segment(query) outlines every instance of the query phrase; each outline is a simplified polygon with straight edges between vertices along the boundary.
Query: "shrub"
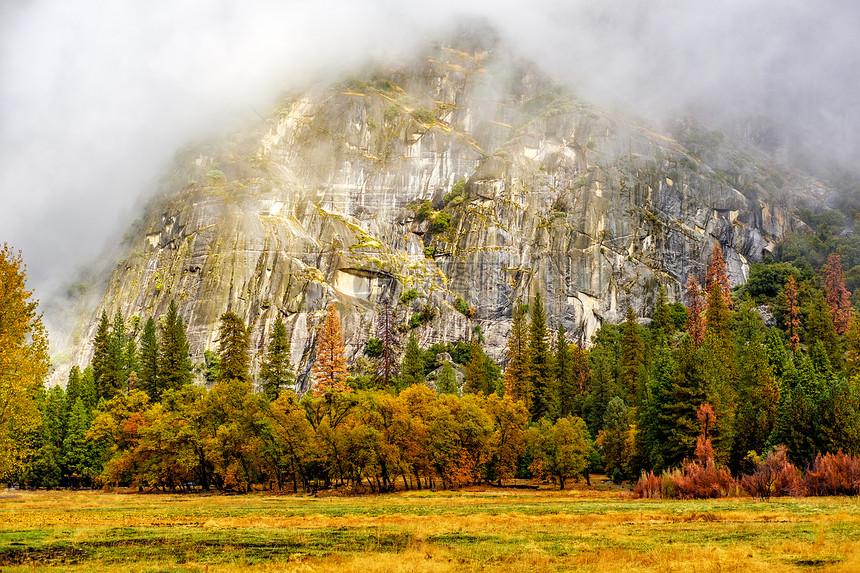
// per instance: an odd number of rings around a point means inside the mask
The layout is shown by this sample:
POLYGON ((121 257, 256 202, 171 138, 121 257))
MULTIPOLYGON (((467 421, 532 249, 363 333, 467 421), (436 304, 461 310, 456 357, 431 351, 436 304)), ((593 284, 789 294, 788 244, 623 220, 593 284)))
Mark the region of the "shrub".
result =
POLYGON ((423 201, 418 205, 412 208, 415 212, 415 222, 421 222, 430 218, 434 215, 431 201, 423 201))
POLYGON ((632 492, 633 497, 637 498, 652 499, 659 499, 662 497, 663 483, 662 477, 655 475, 652 471, 643 472, 639 480, 635 486, 632 492))
POLYGON ((807 495, 825 496, 838 495, 860 495, 860 459, 840 451, 834 454, 817 455, 812 464, 806 472, 804 480, 807 495))
POLYGON ((704 463, 696 462, 689 462, 684 464, 680 472, 673 474, 672 484, 679 499, 698 499, 724 497, 737 491, 737 482, 726 468, 718 466, 710 460, 704 463))
POLYGON ((434 124, 437 120, 435 115, 432 111, 421 108, 411 111, 410 114, 411 116, 418 121, 424 124, 434 124))
POLYGON ((409 289, 404 291, 400 298, 400 302, 404 304, 409 304, 413 300, 419 297, 418 291, 414 289, 409 289))
POLYGON ((462 314, 470 318, 474 316, 475 312, 462 298, 458 296, 455 301, 455 309, 462 314))
POLYGON ((778 446, 775 450, 769 453, 763 461, 758 461, 752 474, 743 476, 741 482, 741 487, 752 496, 766 501, 773 496, 797 496, 803 494, 803 485, 797 470, 787 459, 785 446, 778 446))
POLYGON ((376 358, 381 356, 383 348, 382 342, 379 338, 371 337, 366 343, 364 350, 365 355, 371 358, 376 358))
POLYGON ((436 247, 434 246, 426 246, 423 248, 423 252, 426 258, 434 258, 436 253, 436 247))
POLYGON ((430 224, 428 228, 428 232, 436 234, 443 233, 450 229, 451 225, 451 214, 440 212, 434 214, 431 219, 430 224))

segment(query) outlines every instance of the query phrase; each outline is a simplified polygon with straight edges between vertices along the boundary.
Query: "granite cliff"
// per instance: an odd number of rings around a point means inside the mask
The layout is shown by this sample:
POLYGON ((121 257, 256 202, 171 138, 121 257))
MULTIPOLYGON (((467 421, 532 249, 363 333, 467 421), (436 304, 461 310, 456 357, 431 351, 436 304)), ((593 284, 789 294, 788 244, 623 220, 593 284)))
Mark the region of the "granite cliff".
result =
MULTIPOLYGON (((186 321, 194 362, 215 345, 218 317, 233 309, 251 325, 253 354, 264 348, 271 324, 280 313, 291 331, 294 363, 300 367, 299 391, 307 389, 316 328, 330 299, 338 302, 351 359, 357 356, 372 333, 376 309, 384 298, 395 302, 401 319, 417 328, 422 343, 470 338, 480 325, 489 355, 502 360, 514 301, 541 292, 552 324, 560 322, 583 344, 604 321, 619 321, 630 304, 639 317, 648 317, 659 285, 678 301, 689 274, 702 275, 715 241, 721 243, 733 285, 745 281, 750 263, 758 261, 789 233, 804 226, 789 213, 789 198, 810 183, 784 176, 691 121, 661 135, 638 122, 620 118, 589 105, 492 42, 474 41, 434 47, 426 57, 285 97, 268 116, 255 117, 235 133, 182 150, 160 193, 126 236, 125 253, 112 274, 98 310, 141 317, 162 313, 175 298, 186 321)), ((75 360, 85 364, 93 350, 84 343, 75 360)), ((92 321, 81 340, 91 340, 96 323, 92 321)))

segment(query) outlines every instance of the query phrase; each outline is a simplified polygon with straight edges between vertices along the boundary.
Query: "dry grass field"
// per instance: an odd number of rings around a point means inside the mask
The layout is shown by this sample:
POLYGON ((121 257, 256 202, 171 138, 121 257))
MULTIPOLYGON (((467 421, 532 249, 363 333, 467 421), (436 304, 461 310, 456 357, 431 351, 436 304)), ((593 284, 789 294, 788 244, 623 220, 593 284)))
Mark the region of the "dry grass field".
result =
POLYGON ((779 499, 768 503, 745 499, 694 501, 623 500, 617 492, 576 489, 564 492, 493 489, 455 492, 408 492, 379 496, 356 497, 182 495, 86 492, 0 492, 0 569, 4 573, 19 571, 197 572, 262 571, 455 571, 459 573, 491 571, 592 571, 597 572, 688 571, 705 572, 860 571, 860 500, 848 498, 779 499))

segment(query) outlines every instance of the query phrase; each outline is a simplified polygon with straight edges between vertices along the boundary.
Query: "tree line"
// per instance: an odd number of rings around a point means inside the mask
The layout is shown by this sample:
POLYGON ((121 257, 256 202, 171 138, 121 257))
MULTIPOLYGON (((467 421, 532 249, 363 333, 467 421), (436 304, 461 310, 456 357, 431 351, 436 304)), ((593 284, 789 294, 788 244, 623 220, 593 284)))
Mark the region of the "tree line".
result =
POLYGON ((469 342, 445 342, 422 350, 411 326, 387 303, 381 304, 375 330, 360 359, 348 365, 336 305, 329 304, 314 345, 312 391, 297 397, 287 329, 280 317, 273 323, 257 380, 250 372, 248 329, 239 316, 229 312, 221 317, 217 352, 207 352, 203 365, 191 365, 184 325, 173 302, 163 316, 140 322, 102 316, 95 338, 93 360, 85 370, 72 369, 66 387, 42 391, 38 398, 41 422, 19 436, 22 454, 15 476, 31 486, 137 485, 141 487, 247 489, 259 486, 308 490, 333 485, 384 492, 396 487, 450 487, 540 476, 558 484, 599 471, 618 482, 690 476, 708 484, 692 491, 728 490, 728 480, 757 474, 778 451, 787 466, 810 470, 828 456, 857 456, 860 445, 860 319, 853 308, 837 252, 818 272, 783 261, 752 265, 749 281, 731 291, 720 247, 716 244, 702 285, 692 275, 686 287, 686 304, 669 303, 662 287, 655 296, 651 321, 640 321, 630 306, 621 325, 603 324, 587 350, 569 341, 563 326, 549 327, 540 295, 514 303, 504 366, 487 357, 479 328, 469 342), (211 384, 211 390, 192 384, 195 370, 211 384))

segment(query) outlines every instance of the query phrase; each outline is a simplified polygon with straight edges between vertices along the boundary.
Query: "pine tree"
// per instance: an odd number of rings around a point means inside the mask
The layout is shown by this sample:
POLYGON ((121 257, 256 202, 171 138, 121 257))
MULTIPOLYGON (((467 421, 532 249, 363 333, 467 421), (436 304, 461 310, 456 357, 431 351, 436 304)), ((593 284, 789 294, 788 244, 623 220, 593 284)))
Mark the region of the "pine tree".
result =
POLYGON ((183 321, 178 312, 178 307, 174 299, 169 305, 167 314, 162 317, 161 324, 160 358, 157 369, 159 396, 167 389, 178 389, 192 382, 192 366, 187 338, 183 321))
POLYGON ((397 361, 400 349, 399 339, 396 333, 396 321, 394 311, 386 298, 382 303, 377 319, 377 326, 376 333, 377 337, 381 343, 381 353, 378 359, 378 371, 379 377, 384 387, 389 387, 392 379, 396 371, 397 361))
POLYGON ((589 382, 591 375, 588 353, 576 344, 571 344, 569 347, 571 358, 571 383, 573 391, 571 405, 571 414, 582 418, 586 418, 586 401, 590 388, 589 382))
POLYGON ((218 352, 220 360, 219 376, 217 382, 236 380, 245 383, 250 382, 250 358, 248 353, 249 343, 249 336, 245 322, 235 313, 230 311, 223 314, 220 319, 218 342, 218 352))
POLYGON ((571 352, 571 348, 566 338, 566 333, 563 325, 559 325, 557 332, 555 352, 555 368, 558 392, 558 396, 556 401, 559 406, 559 417, 564 417, 574 415, 575 405, 575 398, 578 393, 573 376, 573 362, 571 352))
POLYGON ((626 321, 622 324, 622 351, 619 376, 619 382, 626 397, 626 401, 635 405, 635 400, 639 390, 638 384, 645 361, 645 347, 639 332, 639 327, 631 306, 627 306, 626 321))
POLYGON ((470 393, 482 395, 488 394, 493 390, 490 386, 490 377, 487 365, 487 357, 482 348, 477 338, 475 338, 471 345, 469 361, 466 366, 466 374, 464 384, 466 391, 470 393))
POLYGON ((532 379, 529 349, 529 334, 525 308, 519 300, 514 308, 510 335, 508 339, 506 354, 507 362, 504 375, 505 394, 516 400, 520 400, 524 402, 527 408, 531 408, 533 396, 531 385, 532 379))
POLYGON ((732 308, 731 291, 730 284, 727 275, 727 271, 719 241, 716 241, 711 256, 706 276, 705 287, 706 292, 710 292, 712 283, 717 283, 723 296, 726 306, 730 309, 732 308))
POLYGON ((103 310, 94 340, 94 347, 92 361, 91 361, 94 379, 96 384, 97 398, 108 397, 112 395, 107 375, 109 367, 110 324, 106 311, 103 310))
POLYGON ((799 316, 799 309, 797 301, 797 286, 793 275, 789 275, 789 278, 786 284, 784 293, 786 301, 786 324, 789 337, 789 344, 792 352, 796 352, 799 347, 800 340, 799 335, 801 328, 801 324, 799 316))
POLYGON ((846 368, 846 375, 849 381, 853 379, 860 373, 860 315, 854 311, 851 316, 850 326, 845 336, 846 350, 845 356, 846 368))
POLYGON ((824 281, 825 297, 833 318, 835 329, 838 334, 844 334, 849 327, 851 310, 851 293, 846 289, 840 254, 833 253, 829 256, 826 266, 822 269, 824 281))
POLYGON ((655 309, 652 319, 652 328, 656 331, 662 332, 664 336, 671 337, 675 331, 675 325, 671 310, 668 301, 667 292, 664 286, 660 286, 658 290, 658 297, 656 302, 655 309))
POLYGON ((160 394, 158 382, 159 348, 157 337, 155 320, 150 316, 145 323, 140 342, 139 363, 139 369, 138 376, 141 389, 148 394, 152 402, 156 402, 160 401, 160 394))
POLYGON ((829 308, 823 296, 818 291, 813 299, 806 322, 806 343, 809 348, 818 340, 822 342, 833 366, 841 369, 842 361, 842 349, 840 341, 835 329, 833 318, 829 308))
POLYGON ((606 475, 611 476, 617 471, 622 477, 625 473, 631 453, 630 448, 630 431, 629 408, 622 398, 616 396, 608 403, 603 422, 604 431, 603 438, 603 453, 602 457, 606 475))
POLYGON ((105 369, 102 376, 104 382, 102 386, 105 392, 103 396, 108 398, 126 390, 126 383, 128 375, 127 362, 125 354, 127 343, 124 319, 121 312, 117 310, 108 340, 107 353, 105 364, 105 369))
POLYGON ((342 393, 350 390, 345 384, 348 374, 344 344, 339 316, 334 302, 329 302, 326 315, 318 332, 316 343, 316 357, 313 367, 314 383, 314 396, 322 396, 329 390, 342 393))
POLYGON ((78 366, 71 367, 67 381, 65 393, 66 398, 70 404, 73 404, 76 399, 81 396, 82 390, 81 370, 78 366))
POLYGON ((91 416, 79 397, 71 408, 69 417, 67 430, 63 445, 64 463, 68 470, 73 486, 79 487, 88 482, 97 472, 94 447, 91 441, 85 437, 91 423, 91 416))
POLYGON ((282 319, 279 313, 274 323, 270 335, 266 356, 262 363, 260 376, 261 376, 263 392, 270 401, 274 401, 283 389, 288 389, 295 384, 295 374, 291 362, 291 346, 290 339, 282 319))
POLYGON ((533 419, 537 420, 545 416, 553 417, 556 413, 557 407, 555 400, 557 394, 554 381, 552 359, 549 348, 549 339, 546 324, 546 318, 540 294, 538 293, 531 308, 531 317, 529 347, 529 355, 531 367, 533 398, 531 411, 533 419))
POLYGON ((450 394, 459 395, 459 388, 457 384, 456 374, 450 362, 445 361, 443 365, 437 381, 437 387, 439 394, 450 394))
POLYGON ((701 297, 700 285, 693 275, 690 275, 687 284, 687 297, 689 302, 686 329, 696 346, 701 345, 705 337, 705 324, 703 318, 703 313, 705 309, 705 305, 701 297))
POLYGON ((401 365, 400 383, 401 387, 407 387, 416 384, 423 384, 425 379, 424 374, 425 367, 424 362, 424 353, 420 347, 414 329, 410 334, 401 365))

